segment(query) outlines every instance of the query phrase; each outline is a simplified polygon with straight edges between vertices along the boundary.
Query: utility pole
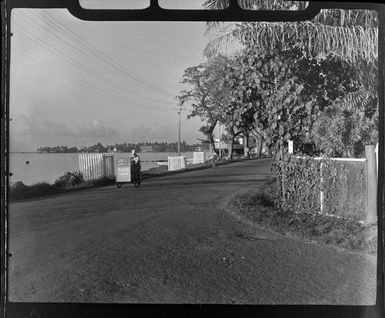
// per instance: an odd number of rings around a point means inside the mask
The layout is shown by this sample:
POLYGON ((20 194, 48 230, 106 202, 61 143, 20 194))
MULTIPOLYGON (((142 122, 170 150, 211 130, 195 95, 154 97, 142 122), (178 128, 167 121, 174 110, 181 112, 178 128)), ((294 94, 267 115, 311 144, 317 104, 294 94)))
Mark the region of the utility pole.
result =
POLYGON ((181 106, 180 104, 178 110, 177 108, 178 116, 178 156, 180 156, 180 151, 181 135, 181 106))
POLYGON ((222 158, 222 137, 221 124, 222 123, 218 122, 218 138, 219 140, 218 145, 219 153, 219 157, 222 158))

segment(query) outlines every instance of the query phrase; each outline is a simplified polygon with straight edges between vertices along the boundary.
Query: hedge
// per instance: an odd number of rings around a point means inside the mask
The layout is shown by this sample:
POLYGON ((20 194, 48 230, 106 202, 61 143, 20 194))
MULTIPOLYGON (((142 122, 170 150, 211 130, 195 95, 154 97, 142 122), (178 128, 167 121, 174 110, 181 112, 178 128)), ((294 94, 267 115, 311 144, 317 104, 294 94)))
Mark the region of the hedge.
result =
POLYGON ((366 213, 366 162, 353 162, 337 161, 326 158, 319 160, 309 157, 298 157, 287 155, 282 159, 273 161, 277 176, 277 185, 279 202, 282 208, 300 212, 321 213, 320 194, 322 190, 324 196, 322 213, 335 215, 341 217, 357 220, 364 220, 366 213), (321 180, 321 162, 322 164, 322 183, 321 180))

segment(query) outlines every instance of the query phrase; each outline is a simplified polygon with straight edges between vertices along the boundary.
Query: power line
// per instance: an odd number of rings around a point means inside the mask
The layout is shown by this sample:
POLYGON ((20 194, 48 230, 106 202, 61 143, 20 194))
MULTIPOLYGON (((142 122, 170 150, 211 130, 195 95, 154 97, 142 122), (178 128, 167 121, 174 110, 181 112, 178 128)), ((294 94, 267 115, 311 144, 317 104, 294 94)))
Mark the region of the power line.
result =
MULTIPOLYGON (((64 55, 69 59, 73 62, 84 71, 86 69, 88 70, 87 73, 91 72, 95 76, 100 79, 104 82, 114 87, 119 87, 125 90, 130 92, 134 95, 159 103, 171 105, 173 103, 169 102, 163 101, 142 95, 136 92, 129 89, 129 88, 102 75, 101 75, 94 70, 86 67, 85 65, 81 64, 77 61, 75 61, 66 55, 59 51, 59 55, 63 56, 64 55)), ((52 31, 46 28, 39 23, 32 19, 29 20, 33 22, 43 28, 52 35, 59 39, 63 42, 70 46, 78 52, 79 52, 79 49, 71 43, 59 36, 52 33, 52 31)), ((38 39, 38 41, 43 42, 48 45, 44 40, 38 39)), ((54 50, 51 46, 49 48, 45 47, 52 52, 52 48, 54 50)), ((80 53, 82 58, 85 54, 80 53)), ((90 51, 86 53, 93 55, 90 51)), ((22 28, 19 24, 15 23, 18 26, 22 28)), ((32 35, 34 34, 28 31, 32 35)))
POLYGON ((198 61, 200 61, 200 59, 196 58, 178 55, 170 54, 162 52, 148 50, 130 47, 120 44, 113 43, 96 39, 92 39, 92 41, 94 41, 117 47, 119 47, 131 50, 139 51, 152 54, 156 54, 163 55, 167 56, 180 58, 198 61))
POLYGON ((90 90, 95 92, 100 95, 106 97, 119 103, 126 105, 127 103, 131 106, 150 109, 156 110, 167 111, 171 109, 156 108, 143 105, 135 103, 132 103, 132 101, 125 99, 112 93, 102 89, 91 83, 75 80, 63 72, 58 72, 58 69, 51 67, 45 63, 33 56, 27 54, 15 48, 12 49, 12 50, 33 60, 45 68, 66 79, 76 84, 78 84, 90 90))
MULTIPOLYGON (((202 51, 202 48, 193 47, 175 44, 153 41, 136 37, 124 35, 124 38, 127 39, 133 39, 139 41, 148 43, 153 44, 170 47, 176 47, 190 49, 202 51)), ((100 31, 88 29, 83 27, 79 27, 79 28, 88 32, 90 32, 109 36, 116 36, 114 37, 120 38, 116 33, 100 32, 100 31)))
MULTIPOLYGON (((69 34, 82 46, 87 48, 87 49, 92 51, 98 58, 102 60, 106 63, 120 72, 126 75, 140 83, 152 89, 164 94, 174 97, 174 95, 160 88, 131 71, 129 69, 112 59, 104 53, 80 37, 66 26, 59 22, 54 20, 50 16, 44 15, 48 21, 48 19, 57 26, 60 25, 65 29, 66 29, 69 34)), ((66 32, 63 30, 62 28, 62 32, 66 32)))
MULTIPOLYGON (((35 37, 35 38, 32 37, 19 30, 20 33, 32 41, 41 45, 47 49, 49 51, 50 51, 56 56, 60 57, 68 63, 78 68, 79 68, 89 75, 95 77, 95 76, 100 79, 104 82, 106 82, 113 86, 118 85, 114 82, 112 82, 107 78, 101 75, 93 70, 88 68, 76 61, 70 58, 66 55, 61 52, 56 50, 51 47, 48 46, 46 42, 42 40, 35 37)), ((15 23, 17 27, 29 33, 29 34, 33 34, 27 30, 16 23, 15 23)), ((122 99, 118 96, 111 93, 109 93, 109 94, 121 99, 121 101, 127 102, 129 100, 122 99)), ((166 103, 171 105, 173 105, 170 103, 166 103)), ((154 100, 158 102, 160 101, 154 100)), ((102 88, 97 88, 100 89, 102 88)))

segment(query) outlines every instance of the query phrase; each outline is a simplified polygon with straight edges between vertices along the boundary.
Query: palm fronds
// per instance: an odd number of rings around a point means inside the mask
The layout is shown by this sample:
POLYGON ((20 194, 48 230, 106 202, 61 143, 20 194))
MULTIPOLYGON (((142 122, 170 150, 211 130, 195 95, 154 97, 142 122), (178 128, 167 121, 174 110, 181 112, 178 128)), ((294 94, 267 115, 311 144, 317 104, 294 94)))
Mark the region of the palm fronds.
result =
POLYGON ((362 121, 367 121, 372 123, 371 127, 374 132, 379 132, 375 126, 376 117, 378 117, 378 104, 377 93, 376 88, 366 89, 362 86, 359 90, 349 93, 348 93, 340 103, 337 103, 337 106, 350 112, 355 112, 359 113, 362 121))
POLYGON ((355 62, 362 59, 371 63, 376 61, 378 56, 378 28, 365 28, 361 26, 346 27, 326 25, 319 22, 307 22, 261 22, 239 23, 231 23, 211 34, 211 38, 205 48, 204 53, 209 58, 217 54, 227 54, 234 51, 234 47, 245 45, 252 45, 256 47, 265 48, 274 47, 278 42, 282 43, 283 48, 300 47, 312 56, 334 54, 350 62, 355 62))
MULTIPOLYGON (((238 0, 239 6, 244 9, 257 10, 300 10, 306 8, 308 1, 299 1, 277 0, 238 0)), ((229 4, 229 0, 206 0, 203 5, 204 8, 215 10, 228 8, 229 4)))
MULTIPOLYGON (((324 9, 312 21, 300 22, 285 22, 279 23, 275 22, 226 23, 214 22, 207 23, 206 31, 209 41, 203 53, 209 58, 218 53, 226 54, 234 51, 233 46, 254 45, 263 49, 275 45, 276 41, 281 41, 284 47, 301 46, 309 55, 322 54, 334 54, 350 62, 360 59, 370 62, 376 61, 378 56, 378 16, 376 11, 368 10, 358 10, 324 9)), ((304 9, 309 2, 303 1, 261 0, 239 0, 240 6, 245 9, 260 10, 283 10, 304 9)), ((228 5, 230 0, 206 0, 202 6, 211 9, 225 9, 228 5)))

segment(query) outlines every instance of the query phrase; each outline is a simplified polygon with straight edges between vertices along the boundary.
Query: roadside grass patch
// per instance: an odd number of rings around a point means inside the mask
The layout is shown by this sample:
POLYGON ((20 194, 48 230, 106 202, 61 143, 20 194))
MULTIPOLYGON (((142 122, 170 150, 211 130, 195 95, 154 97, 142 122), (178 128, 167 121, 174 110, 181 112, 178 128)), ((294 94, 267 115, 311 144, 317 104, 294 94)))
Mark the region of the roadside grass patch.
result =
POLYGON ((377 249, 377 224, 366 225, 362 224, 355 220, 343 218, 339 218, 317 213, 297 212, 280 208, 275 197, 276 192, 275 185, 269 184, 263 191, 259 192, 253 191, 237 195, 230 200, 227 207, 231 212, 247 219, 257 224, 282 234, 301 238, 307 241, 316 242, 322 244, 330 245, 346 249, 376 255, 377 249))
POLYGON ((54 184, 49 184, 45 182, 38 183, 31 185, 26 185, 22 182, 18 181, 9 187, 9 199, 12 201, 22 200, 27 199, 72 191, 82 189, 105 186, 114 184, 115 181, 114 178, 102 177, 94 180, 90 180, 84 181, 83 176, 80 172, 67 172, 62 176, 55 180, 54 184))

